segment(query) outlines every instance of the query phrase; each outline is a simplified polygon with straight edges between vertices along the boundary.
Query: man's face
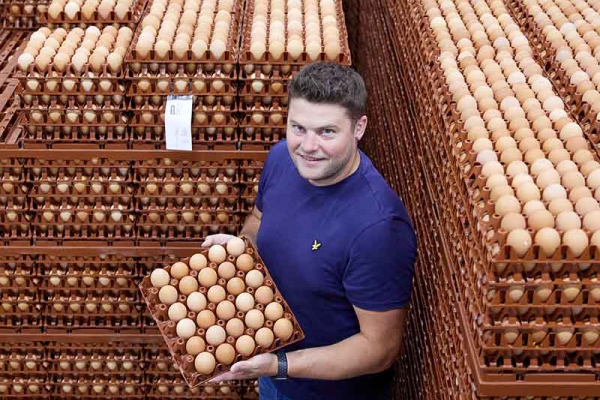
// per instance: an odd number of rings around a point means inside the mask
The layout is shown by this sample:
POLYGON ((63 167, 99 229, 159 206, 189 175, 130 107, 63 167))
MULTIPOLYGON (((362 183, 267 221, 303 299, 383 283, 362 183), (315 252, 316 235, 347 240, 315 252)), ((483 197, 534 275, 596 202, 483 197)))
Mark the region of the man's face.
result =
POLYGON ((362 117, 355 125, 344 107, 334 104, 313 103, 301 98, 294 98, 289 104, 287 124, 287 144, 290 155, 297 169, 302 177, 310 181, 313 185, 322 186, 334 183, 346 177, 345 173, 351 169, 357 150, 357 143, 363 134, 366 123, 366 117, 362 117))

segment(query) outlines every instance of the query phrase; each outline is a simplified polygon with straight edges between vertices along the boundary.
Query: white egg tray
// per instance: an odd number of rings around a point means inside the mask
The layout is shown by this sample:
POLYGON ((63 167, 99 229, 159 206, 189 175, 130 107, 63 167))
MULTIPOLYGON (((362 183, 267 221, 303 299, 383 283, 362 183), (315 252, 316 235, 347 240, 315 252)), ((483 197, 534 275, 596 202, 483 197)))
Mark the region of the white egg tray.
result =
MULTIPOLYGON (((159 298, 159 289, 153 286, 150 280, 150 276, 146 276, 140 285, 140 289, 151 313, 168 347, 184 378, 190 387, 196 387, 211 378, 229 370, 230 366, 217 361, 214 355, 217 347, 210 344, 206 338, 207 330, 214 326, 226 327, 226 321, 215 316, 216 323, 205 329, 196 325, 196 330, 193 335, 201 337, 207 345, 200 354, 214 360, 215 364, 211 373, 200 373, 196 371, 195 362, 196 357, 186 352, 186 339, 179 337, 176 332, 177 323, 170 319, 168 315, 169 306, 161 302, 159 298)), ((258 344, 251 353, 244 355, 235 350, 235 356, 232 363, 250 358, 254 355, 274 351, 284 346, 303 340, 304 334, 288 305, 282 297, 258 254, 250 242, 245 238, 246 249, 243 254, 246 259, 250 256, 254 264, 249 271, 259 271, 263 276, 263 285, 271 288, 273 295, 272 301, 280 304, 283 308, 283 314, 282 319, 286 319, 292 323, 292 330, 288 339, 284 341, 276 336, 268 348, 263 348, 258 344)), ((216 285, 206 287, 199 285, 196 291, 205 294, 214 286, 220 286, 224 288, 223 292, 227 294, 227 284, 229 280, 237 278, 244 279, 246 273, 238 267, 234 275, 228 279, 217 276, 218 264, 210 261, 200 272, 207 267, 215 271, 214 276, 218 278, 216 285)), ((245 312, 239 310, 236 305, 235 317, 244 320, 248 312, 260 311, 261 316, 265 306, 258 302, 253 301, 254 307, 245 312)), ((196 320, 198 314, 186 308, 187 296, 178 291, 178 296, 175 303, 182 303, 187 311, 186 317, 192 321, 196 320)), ((227 333, 226 339, 220 344, 236 345, 236 338, 227 333)), ((251 329, 244 323, 245 328, 241 335, 246 335, 252 338, 255 334, 255 330, 251 329)), ((215 303, 207 302, 204 309, 200 312, 208 310, 214 313, 217 307, 215 303)), ((273 328, 275 324, 272 320, 264 319, 260 327, 273 328)), ((230 254, 224 260, 236 265, 237 257, 230 254)), ((254 288, 249 286, 239 294, 249 293, 254 297, 254 288)), ((171 277, 168 283, 177 288, 180 281, 171 277)), ((236 296, 228 294, 224 301, 235 302, 236 296)), ((199 272, 195 270, 190 270, 187 276, 197 277, 199 272)), ((209 250, 205 250, 201 253, 208 259, 209 250)), ((188 266, 190 258, 181 261, 188 266)), ((171 265, 163 269, 170 273, 171 265)))

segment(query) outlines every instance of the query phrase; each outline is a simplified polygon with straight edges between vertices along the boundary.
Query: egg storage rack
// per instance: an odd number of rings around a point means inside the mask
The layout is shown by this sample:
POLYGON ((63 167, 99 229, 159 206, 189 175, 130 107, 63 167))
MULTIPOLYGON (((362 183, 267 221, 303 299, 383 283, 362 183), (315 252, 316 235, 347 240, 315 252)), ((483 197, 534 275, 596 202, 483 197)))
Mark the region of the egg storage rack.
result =
POLYGON ((115 204, 128 208, 132 207, 133 199, 133 188, 130 182, 120 181, 88 180, 87 179, 69 180, 66 178, 63 180, 39 180, 32 187, 30 194, 30 209, 33 210, 40 208, 53 207, 76 207, 83 208, 87 205, 94 206, 97 204, 101 204, 109 206, 115 204))
POLYGON ((1 91, 0 96, 0 141, 5 142, 10 136, 10 129, 15 122, 18 114, 18 104, 14 99, 13 94, 14 94, 18 83, 13 79, 9 79, 8 76, 12 67, 7 66, 0 73, 1 91))
POLYGON ((17 292, 23 288, 32 287, 36 287, 40 282, 38 275, 38 271, 33 260, 29 257, 0 256, 0 290, 7 290, 11 292, 17 292))
MULTIPOLYGON (((337 11, 336 15, 340 34, 340 52, 335 59, 329 59, 323 50, 315 60, 312 60, 304 50, 297 59, 293 59, 286 48, 278 59, 273 59, 272 55, 267 51, 258 59, 253 56, 250 50, 251 46, 251 37, 252 23, 255 9, 254 0, 246 0, 246 4, 243 21, 247 21, 242 30, 239 62, 242 67, 249 64, 255 65, 255 68, 265 65, 269 65, 273 70, 277 69, 290 70, 292 65, 296 65, 300 66, 308 64, 314 61, 331 61, 346 65, 351 65, 351 60, 348 42, 348 34, 346 28, 343 8, 341 1, 336 1, 335 4, 337 11)), ((268 8, 267 15, 270 15, 270 4, 268 3, 268 8)), ((287 18, 287 5, 283 3, 286 8, 285 13, 287 18)), ((268 48, 268 40, 266 37, 265 44, 268 48)), ((302 34, 304 39, 305 33, 303 30, 302 34)), ((321 30, 322 35, 322 26, 320 26, 321 30)))
MULTIPOLYGON (((190 387, 196 387, 208 379, 221 373, 228 371, 228 366, 221 363, 217 363, 213 373, 209 375, 199 373, 195 371, 194 362, 194 357, 187 353, 185 349, 185 341, 177 336, 175 332, 175 323, 167 318, 167 307, 158 300, 158 289, 152 286, 149 275, 140 283, 140 289, 150 311, 157 324, 174 359, 178 364, 183 377, 190 387)), ((272 278, 251 242, 245 239, 246 247, 245 254, 249 254, 255 262, 253 269, 262 272, 264 279, 264 284, 272 289, 275 301, 283 306, 284 313, 283 317, 292 322, 293 330, 289 339, 284 341, 276 337, 269 349, 263 349, 259 344, 247 357, 237 353, 234 362, 244 360, 261 353, 274 351, 303 339, 304 334, 293 313, 279 291, 272 278)), ((205 350, 212 353, 217 350, 210 344, 205 350)), ((190 311, 187 317, 195 320, 196 312, 190 311)), ((198 328, 198 335, 204 336, 207 332, 202 328, 198 328)), ((212 310, 216 309, 215 303, 208 303, 207 309, 212 310)), ((245 330, 245 334, 253 336, 255 332, 249 328, 245 330)), ((235 337, 228 337, 226 343, 235 343, 235 337)), ((262 304, 257 304, 253 309, 263 310, 262 304)), ((234 263, 237 257, 231 256, 226 259, 234 263)), ((209 263, 208 268, 216 269, 216 263, 209 263)), ((226 281, 222 279, 217 284, 225 287, 226 281)), ((179 295, 179 301, 184 302, 187 296, 179 295)), ((266 321, 263 326, 271 327, 272 321, 266 321)), ((172 286, 177 286, 177 279, 171 279, 172 286)), ((246 292, 253 294, 253 288, 246 288, 246 292)), ((242 277, 244 271, 238 271, 236 276, 242 277)), ((206 292, 206 287, 200 287, 199 292, 206 292)), ((203 250, 203 254, 206 258, 209 250, 203 250)), ((218 325, 224 326, 224 321, 220 320, 222 322, 217 321, 218 325)), ((191 271, 190 275, 195 276, 196 271, 191 271)), ((169 273, 171 266, 164 268, 169 273)), ((189 259, 184 259, 182 262, 189 263, 189 259)), ((236 315, 245 313, 239 311, 236 315)))
MULTIPOLYGON (((441 115, 441 113, 435 110, 436 103, 424 106, 423 110, 428 110, 428 116, 420 116, 415 120, 422 121, 429 121, 431 117, 437 115, 441 115)), ((428 88, 436 86, 426 81, 423 84, 424 88, 420 88, 421 90, 420 94, 414 97, 418 100, 421 98, 435 98, 437 97, 427 96, 422 94, 428 93, 428 88)), ((429 65, 427 61, 417 61, 417 65, 419 65, 419 68, 412 66, 413 73, 417 74, 422 75, 422 65, 429 65)), ((448 203, 448 199, 455 199, 451 202, 457 201, 459 198, 454 197, 450 196, 445 196, 447 197, 442 197, 439 204, 443 204, 448 203)), ((422 32, 425 24, 421 25, 421 19, 418 19, 416 23, 412 25, 417 27, 418 31, 422 32)), ((456 267, 456 271, 463 271, 470 268, 468 262, 464 267, 460 268, 456 267)), ((427 148, 425 149, 435 148, 435 146, 431 144, 424 144, 419 147, 422 148, 427 148)), ((448 140, 443 137, 439 139, 436 138, 434 143, 439 143, 448 140)), ((439 173, 439 170, 436 174, 431 176, 437 176, 437 179, 439 179, 440 175, 444 176, 444 173, 439 173)), ((452 254, 459 254, 462 252, 458 249, 454 249, 452 254)), ((434 164, 428 164, 433 161, 429 159, 425 165, 436 165, 434 164)), ((431 130, 423 129, 422 132, 431 132, 431 130)), ((419 82, 419 80, 413 78, 413 82, 419 82)), ((466 326, 472 325, 468 322, 463 325, 466 326)), ((426 138, 428 135, 421 135, 420 137, 426 138)), ((434 156, 434 160, 440 156, 438 155, 434 156)), ((406 11, 404 15, 411 15, 406 11)), ((442 185, 436 185, 435 187, 444 186, 442 185)), ((437 98, 444 98, 438 95, 437 98)), ((441 131, 438 127, 437 132, 441 131)), ((425 52, 425 54, 429 54, 429 52, 425 52)), ((409 65, 408 61, 405 65, 409 65)), ((462 302, 459 303, 462 307, 462 302)), ((462 290, 458 291, 457 292, 462 292, 462 290)), ((403 49, 407 49, 404 46, 403 49)), ((412 48, 408 49, 412 51, 412 48)), ((404 87, 410 87, 409 85, 404 87)), ((454 396, 449 398, 455 398, 454 396)))
POLYGON ((96 399, 100 397, 108 396, 115 399, 144 399, 143 375, 133 377, 131 376, 124 377, 101 375, 103 374, 78 375, 72 375, 61 373, 55 376, 50 376, 48 384, 52 389, 53 394, 63 399, 96 399))
POLYGON ((1 309, 0 316, 0 332, 4 331, 15 332, 31 332, 40 331, 42 324, 41 307, 41 301, 35 287, 30 287, 26 288, 21 288, 17 291, 8 292, 4 291, 0 298, 0 305, 1 309))
MULTIPOLYGON (((132 29, 136 27, 139 22, 148 0, 133 0, 130 9, 125 12, 124 15, 119 15, 114 9, 105 15, 97 10, 93 11, 90 15, 86 15, 81 11, 77 11, 73 17, 69 17, 63 9, 54 16, 50 13, 48 8, 40 15, 40 19, 43 23, 50 24, 59 24, 64 25, 75 24, 84 26, 89 24, 97 25, 112 24, 129 25, 132 29)), ((49 1, 49 5, 53 3, 49 1)))
MULTIPOLYGON (((241 13, 243 5, 242 1, 234 1, 231 13, 230 29, 225 51, 218 59, 207 49, 202 57, 197 59, 190 49, 185 53, 183 57, 178 57, 173 50, 169 50, 164 57, 159 57, 154 48, 149 49, 147 54, 140 54, 137 48, 139 38, 144 26, 144 19, 150 12, 152 2, 149 2, 141 19, 141 22, 135 32, 132 42, 130 46, 130 50, 125 59, 126 64, 135 72, 138 72, 142 64, 169 64, 172 66, 179 64, 187 64, 191 63, 202 64, 215 64, 207 66, 210 68, 225 64, 226 69, 234 70, 233 65, 237 63, 238 57, 238 46, 242 17, 241 13)), ((218 13, 215 11, 214 16, 218 13)))

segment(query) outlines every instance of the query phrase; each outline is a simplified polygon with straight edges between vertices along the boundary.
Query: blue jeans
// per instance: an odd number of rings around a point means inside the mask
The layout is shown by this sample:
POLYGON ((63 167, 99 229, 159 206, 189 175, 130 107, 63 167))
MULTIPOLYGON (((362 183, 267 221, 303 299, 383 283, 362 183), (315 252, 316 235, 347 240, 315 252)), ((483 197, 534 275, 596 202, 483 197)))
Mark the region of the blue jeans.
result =
POLYGON ((260 400, 294 400, 284 395, 277 391, 277 390, 273 383, 271 378, 267 377, 259 378, 259 386, 260 400))

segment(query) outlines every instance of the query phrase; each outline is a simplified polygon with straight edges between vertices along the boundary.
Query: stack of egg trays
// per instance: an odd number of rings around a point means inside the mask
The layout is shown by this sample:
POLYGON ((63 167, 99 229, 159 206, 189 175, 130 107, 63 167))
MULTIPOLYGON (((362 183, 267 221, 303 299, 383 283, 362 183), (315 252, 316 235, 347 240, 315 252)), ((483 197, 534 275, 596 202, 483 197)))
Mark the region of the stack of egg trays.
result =
MULTIPOLYGON (((178 58, 171 49, 164 59, 160 59, 152 48, 147 56, 143 57, 137 53, 136 47, 142 28, 142 23, 138 26, 126 57, 126 78, 128 83, 129 109, 133 114, 132 122, 130 126, 133 148, 146 149, 166 149, 164 126, 165 105, 168 95, 194 95, 194 106, 192 112, 192 149, 236 150, 238 145, 236 88, 237 78, 238 45, 240 30, 242 1, 235 1, 231 14, 230 30, 225 53, 217 60, 208 49, 202 59, 196 59, 191 51, 183 58, 178 58), (216 81, 221 81, 217 88, 212 84, 216 81), (195 117, 199 114, 204 114, 204 118, 195 117), (196 82, 203 81, 203 85, 196 82)), ((150 10, 151 2, 148 3, 141 22, 150 10)))
POLYGON ((29 187, 26 183, 25 174, 25 170, 21 164, 15 159, 8 159, 0 161, 0 242, 6 243, 16 240, 29 240, 31 237, 31 231, 29 225, 29 208, 28 199, 29 187))
POLYGON ((141 333, 142 329, 141 317, 143 306, 135 285, 141 280, 140 267, 133 258, 116 255, 96 256, 58 256, 40 255, 36 263, 38 270, 43 272, 40 290, 43 301, 43 317, 45 330, 60 333, 65 331, 74 332, 81 330, 99 330, 103 332, 114 332, 141 333))
POLYGON ((3 18, 2 28, 8 29, 29 30, 38 28, 43 21, 42 20, 41 16, 46 10, 51 0, 3 0, 0 4, 1 13, 3 18))
MULTIPOLYGON (((588 139, 592 142, 594 148, 600 156, 600 122, 597 118, 596 113, 583 98, 583 93, 579 93, 577 85, 571 83, 569 77, 556 59, 556 51, 537 24, 521 0, 513 0, 505 2, 507 7, 529 41, 539 64, 545 69, 549 78, 565 103, 566 110, 578 121, 588 139)), ((581 14, 567 17, 574 23, 581 19, 581 14)))
MULTIPOLYGON (((174 360, 178 363, 182 376, 190 387, 196 387, 203 384, 210 378, 230 370, 230 367, 218 362, 213 372, 209 375, 199 374, 194 367, 194 357, 185 351, 185 340, 176 335, 176 323, 169 319, 167 315, 167 307, 158 298, 159 290, 150 283, 150 276, 145 276, 139 287, 141 292, 152 315, 156 322, 174 360)), ((258 354, 275 351, 285 346, 298 342, 305 337, 304 333, 292 311, 280 292, 258 253, 251 242, 246 239, 246 247, 245 254, 249 254, 255 261, 254 269, 263 272, 265 285, 270 286, 273 291, 275 301, 281 304, 284 310, 283 317, 291 321, 293 328, 290 338, 284 341, 277 337, 268 349, 257 345, 250 355, 244 356, 236 352, 234 363, 248 359, 258 354)), ((249 328, 245 330, 245 334, 253 336, 255 332, 249 328)), ((221 278, 217 284, 223 287, 227 281, 221 278)), ((214 303, 208 303, 208 309, 214 310, 216 306, 214 303)), ((196 312, 188 312, 188 318, 194 319, 196 312)), ((202 328, 198 328, 198 335, 204 335, 206 331, 202 328)), ((212 346, 208 346, 206 351, 213 353, 216 349, 212 346)), ((215 269, 218 265, 212 261, 208 267, 215 269)), ((232 336, 228 336, 227 344, 235 340, 232 336)), ((233 262, 236 257, 229 255, 227 260, 233 262)), ((176 287, 178 281, 172 278, 171 284, 176 287)), ((185 301, 186 296, 180 294, 179 301, 185 301)), ((262 310, 262 304, 257 304, 254 309, 262 310)), ((223 327, 224 321, 218 320, 217 324, 223 327)), ((205 249, 201 253, 207 256, 209 250, 205 249)), ((182 262, 189 264, 189 258, 184 258, 182 262)), ((196 276, 196 271, 191 271, 190 276, 196 276)), ((247 288, 247 293, 253 293, 252 288, 247 288)), ((169 273, 171 266, 168 266, 164 268, 169 273)), ((268 320, 265 326, 269 326, 268 320)))
MULTIPOLYGON (((439 204, 445 204, 445 233, 452 236, 452 243, 457 244, 451 253, 461 255, 458 260, 448 260, 454 266, 457 276, 462 277, 464 288, 459 293, 463 298, 461 302, 465 310, 469 310, 470 322, 464 322, 470 329, 478 348, 483 350, 479 367, 486 370, 490 367, 500 366, 504 371, 514 372, 517 365, 528 365, 532 357, 539 355, 537 349, 557 355, 564 354, 563 349, 552 346, 546 340, 543 348, 521 346, 518 350, 497 345, 487 338, 483 331, 502 329, 499 325, 492 325, 497 321, 490 321, 489 316, 498 318, 498 313, 493 313, 492 305, 487 299, 489 289, 502 290, 503 282, 495 274, 494 261, 482 248, 492 243, 483 241, 481 231, 477 230, 474 219, 465 206, 476 205, 479 200, 470 198, 465 187, 469 188, 469 182, 458 168, 473 164, 469 157, 460 158, 466 151, 450 151, 448 136, 459 141, 462 137, 457 114, 447 96, 447 88, 442 84, 441 73, 436 59, 438 51, 432 42, 426 18, 417 18, 416 24, 429 40, 422 43, 420 54, 429 55, 428 59, 434 67, 429 75, 433 81, 423 83, 420 93, 431 93, 432 88, 438 88, 435 96, 417 96, 417 100, 422 99, 430 99, 430 104, 422 110, 434 110, 431 114, 420 118, 445 117, 441 121, 440 128, 429 130, 434 136, 431 143, 424 146, 432 151, 436 151, 436 144, 444 143, 443 148, 437 148, 438 154, 430 156, 431 166, 437 165, 436 175, 443 179, 443 185, 436 185, 436 189, 445 195, 438 195, 439 204), (460 221, 469 221, 469 229, 460 221), (440 104, 433 99, 444 99, 440 104), (530 349, 532 353, 523 352, 530 349)), ((557 370, 578 371, 587 368, 585 360, 590 360, 593 356, 585 344, 577 346, 578 335, 574 335, 571 344, 580 357, 575 364, 566 360, 549 357, 543 358, 544 370, 548 372, 557 370)), ((519 309, 509 304, 495 302, 494 306, 507 309, 514 314, 519 309)), ((501 261, 512 262, 520 268, 522 261, 516 262, 515 258, 501 261)), ((567 260, 562 263, 582 262, 582 260, 567 260)), ((519 372, 527 373, 532 369, 522 368, 519 372)), ((469 177, 473 179, 473 175, 477 168, 476 164, 469 177)), ((572 303, 564 308, 575 308, 572 303)), ((491 239, 498 242, 498 236, 491 239)), ((555 305, 547 305, 548 310, 555 305)))
POLYGON ((203 241, 206 236, 215 233, 225 233, 236 234, 242 221, 239 200, 241 188, 239 182, 239 162, 234 160, 225 160, 221 162, 212 162, 173 160, 167 158, 134 162, 133 176, 137 189, 135 196, 136 210, 139 217, 136 227, 138 240, 183 241, 203 241))
POLYGON ((49 153, 46 159, 31 158, 26 159, 27 181, 30 186, 30 210, 34 213, 32 226, 36 239, 50 240, 61 242, 73 240, 130 240, 134 238, 134 225, 135 219, 133 199, 133 188, 130 173, 130 162, 99 158, 91 160, 63 159, 49 153))
MULTIPOLYGON (((285 50, 279 60, 274 60, 267 51, 260 59, 255 59, 250 51, 252 23, 254 11, 254 0, 247 0, 244 12, 244 27, 241 37, 240 62, 240 129, 242 149, 268 149, 285 137, 287 110, 287 86, 295 74, 304 66, 312 62, 305 52, 295 61, 285 50)), ((344 13, 341 2, 336 2, 338 26, 340 28, 341 52, 336 62, 345 65, 351 65, 351 59, 345 22, 344 13)), ((329 61, 323 52, 317 60, 329 61)))
MULTIPOLYGON (((84 27, 88 25, 94 25, 100 28, 103 26, 113 24, 118 24, 122 26, 128 26, 134 30, 139 22, 148 0, 134 0, 131 8, 126 14, 124 18, 120 18, 114 11, 110 12, 107 18, 103 18, 96 10, 92 15, 91 18, 86 18, 81 11, 77 12, 74 18, 69 18, 64 11, 60 13, 57 18, 53 18, 48 14, 47 10, 40 15, 41 22, 48 24, 56 24, 62 26, 80 26, 84 27)), ((52 1, 48 1, 49 5, 52 1)))
POLYGON ((127 148, 129 138, 127 128, 130 119, 125 104, 125 85, 122 71, 115 73, 111 72, 105 63, 101 73, 95 73, 87 63, 80 72, 75 71, 70 63, 64 72, 57 71, 51 63, 46 72, 39 72, 33 63, 27 72, 20 71, 14 75, 20 80, 19 92, 21 109, 18 124, 24 129, 24 148, 51 148, 67 144, 71 147, 88 147, 92 145, 98 148, 127 148))
POLYGON ((8 400, 15 399, 30 399, 47 398, 49 391, 46 385, 48 378, 48 374, 45 362, 46 358, 46 350, 43 344, 39 342, 19 342, 17 343, 11 343, 10 346, 3 346, 0 350, 0 398, 8 400))
MULTIPOLYGON (((389 9, 395 8, 398 13, 404 13, 405 5, 383 4, 374 7, 379 10, 365 10, 361 15, 366 26, 377 26, 379 30, 361 39, 366 42, 365 53, 359 53, 364 60, 365 78, 368 86, 375 88, 370 106, 376 129, 381 135, 366 135, 364 145, 391 185, 402 197, 418 233, 419 255, 416 268, 415 283, 406 336, 411 343, 406 345, 398 366, 402 380, 392 389, 400 397, 408 395, 405 389, 410 388, 410 398, 437 399, 472 398, 472 379, 466 365, 461 334, 456 328, 457 312, 455 305, 458 301, 456 289, 452 284, 451 274, 444 262, 436 210, 430 192, 431 186, 422 171, 422 165, 414 160, 424 161, 419 153, 425 149, 416 142, 420 137, 411 133, 415 130, 408 124, 410 117, 406 105, 410 102, 402 88, 405 70, 396 69, 394 65, 404 65, 405 51, 410 48, 405 42, 410 42, 409 34, 385 25, 394 22, 389 9), (390 112, 385 93, 391 86, 401 98, 396 110, 390 112), (388 50, 388 61, 380 62, 375 55, 383 49, 388 50), (389 76, 389 83, 380 86, 380 76, 389 76), (406 368, 407 365, 421 365, 418 369, 406 368)), ((407 29, 403 23, 401 28, 407 29)), ((426 122, 419 118, 420 123, 426 122)))
POLYGON ((0 333, 35 332, 40 332, 42 327, 41 309, 42 311, 41 294, 38 287, 40 282, 38 269, 32 257, 28 256, 0 255, 0 295, 0 333))

